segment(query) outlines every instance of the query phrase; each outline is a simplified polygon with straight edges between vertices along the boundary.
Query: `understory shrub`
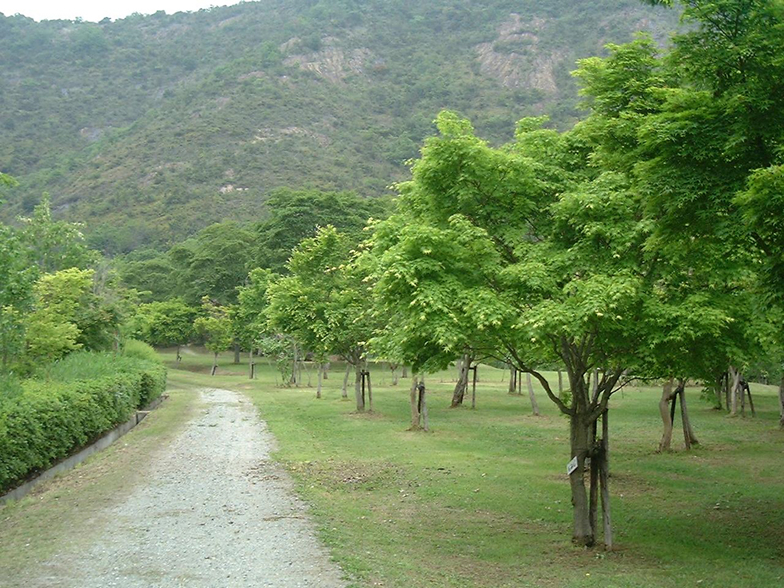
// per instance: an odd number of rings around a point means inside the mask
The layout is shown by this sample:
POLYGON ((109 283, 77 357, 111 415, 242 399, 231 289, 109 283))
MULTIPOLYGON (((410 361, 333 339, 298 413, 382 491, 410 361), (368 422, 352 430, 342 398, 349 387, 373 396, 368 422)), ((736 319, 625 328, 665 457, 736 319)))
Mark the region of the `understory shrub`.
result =
POLYGON ((47 379, 32 379, 24 382, 20 393, 0 398, 0 493, 6 491, 34 472, 44 469, 119 424, 128 420, 135 411, 161 395, 166 387, 166 369, 161 363, 116 355, 84 352, 73 354, 58 363, 47 372, 47 379))
POLYGON ((147 361, 154 363, 160 363, 159 356, 153 347, 141 341, 133 340, 129 340, 125 342, 123 353, 124 357, 130 357, 147 361))

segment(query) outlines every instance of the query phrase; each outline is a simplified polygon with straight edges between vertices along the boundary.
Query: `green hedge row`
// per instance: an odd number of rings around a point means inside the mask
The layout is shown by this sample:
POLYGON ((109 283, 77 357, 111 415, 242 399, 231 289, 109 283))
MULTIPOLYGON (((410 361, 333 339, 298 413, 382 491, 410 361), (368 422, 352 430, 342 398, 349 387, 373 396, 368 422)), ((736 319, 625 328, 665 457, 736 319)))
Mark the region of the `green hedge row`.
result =
POLYGON ((164 392, 166 384, 166 369, 163 365, 131 358, 115 357, 113 361, 116 367, 112 375, 103 374, 91 379, 58 380, 50 381, 31 380, 24 382, 22 393, 6 398, 0 403, 0 493, 9 490, 30 474, 44 469, 116 426, 128 420, 135 411, 157 398, 164 392))

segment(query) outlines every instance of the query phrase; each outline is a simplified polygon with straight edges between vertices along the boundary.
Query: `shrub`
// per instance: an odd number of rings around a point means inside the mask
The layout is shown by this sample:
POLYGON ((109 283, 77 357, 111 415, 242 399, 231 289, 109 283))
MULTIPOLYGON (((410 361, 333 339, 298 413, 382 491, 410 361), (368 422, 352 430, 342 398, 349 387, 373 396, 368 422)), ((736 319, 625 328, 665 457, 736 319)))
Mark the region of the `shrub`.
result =
POLYGON ((153 347, 141 341, 133 340, 128 340, 125 344, 123 354, 124 356, 147 361, 154 363, 161 363, 160 358, 153 347))
POLYGON ((166 384, 166 369, 161 363, 110 354, 76 353, 56 364, 49 373, 49 380, 29 380, 23 383, 21 393, 0 399, 0 493, 8 490, 31 473, 45 468, 119 424, 130 418, 134 411, 162 394, 166 384))

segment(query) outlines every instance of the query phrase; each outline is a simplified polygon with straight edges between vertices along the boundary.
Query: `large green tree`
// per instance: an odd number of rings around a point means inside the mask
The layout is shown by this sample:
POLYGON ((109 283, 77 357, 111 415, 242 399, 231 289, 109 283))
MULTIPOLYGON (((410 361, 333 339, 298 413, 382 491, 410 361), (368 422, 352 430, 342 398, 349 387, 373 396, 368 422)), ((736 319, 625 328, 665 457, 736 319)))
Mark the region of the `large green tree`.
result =
POLYGON ((591 151, 580 131, 563 135, 538 128, 542 121, 520 122, 515 143, 497 150, 475 136, 469 122, 450 113, 442 113, 437 120, 440 136, 428 140, 412 170, 413 180, 400 186, 399 213, 377 227, 373 242, 378 257, 377 294, 388 309, 403 317, 401 345, 418 348, 415 369, 462 351, 466 333, 484 332, 485 354, 507 362, 537 378, 549 397, 570 420, 570 454, 578 463, 570 477, 574 512, 574 541, 591 546, 596 539, 596 506, 589 501, 583 472, 588 458, 598 456, 596 425, 628 370, 640 366, 636 351, 647 343, 651 291, 645 273, 647 269, 642 247, 647 232, 639 217, 640 206, 623 173, 594 171, 588 164, 591 151), (568 394, 559 397, 539 369, 556 361, 565 365, 570 384, 568 394))
MULTIPOLYGON (((784 118, 784 4, 779 0, 682 0, 651 3, 683 6, 684 30, 673 38, 673 47, 663 65, 672 83, 658 88, 659 110, 641 122, 637 136, 641 147, 635 172, 638 187, 648 202, 647 214, 656 221, 650 245, 662 253, 667 262, 690 274, 680 282, 698 282, 714 290, 724 291, 727 304, 737 306, 737 297, 753 298, 757 292, 765 292, 767 305, 746 301, 745 307, 755 307, 755 314, 769 321, 781 313, 774 311, 784 296, 781 248, 781 176, 784 118), (746 276, 750 270, 762 270, 760 289, 752 288, 746 276)), ((727 362, 734 374, 743 362, 742 348, 727 362)), ((784 408, 784 381, 780 392, 784 408)), ((732 395, 734 407, 737 397, 737 388, 732 395)), ((732 317, 739 323, 745 316, 732 317)))

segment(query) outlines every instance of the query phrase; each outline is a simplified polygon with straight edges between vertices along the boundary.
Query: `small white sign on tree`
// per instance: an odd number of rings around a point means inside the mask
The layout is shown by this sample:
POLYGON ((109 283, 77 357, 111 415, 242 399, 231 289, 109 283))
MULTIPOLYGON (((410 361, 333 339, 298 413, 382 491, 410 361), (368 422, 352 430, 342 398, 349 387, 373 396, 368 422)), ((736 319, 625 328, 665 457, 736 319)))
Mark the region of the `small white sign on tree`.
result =
POLYGON ((578 460, 576 456, 572 458, 572 459, 567 465, 566 472, 567 470, 567 475, 570 475, 577 469, 578 465, 578 460))

